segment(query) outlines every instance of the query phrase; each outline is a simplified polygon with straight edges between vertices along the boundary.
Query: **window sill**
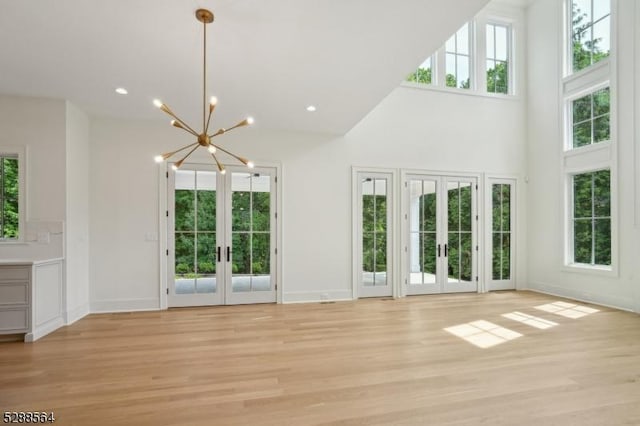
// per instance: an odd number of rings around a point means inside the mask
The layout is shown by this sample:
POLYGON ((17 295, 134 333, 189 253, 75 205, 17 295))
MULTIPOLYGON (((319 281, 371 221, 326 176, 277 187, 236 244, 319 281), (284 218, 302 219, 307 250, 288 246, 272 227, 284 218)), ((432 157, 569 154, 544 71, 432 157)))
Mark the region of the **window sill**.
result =
POLYGON ((565 148, 564 152, 564 156, 568 157, 581 155, 593 152, 609 150, 612 144, 611 140, 606 140, 608 141, 603 141, 583 146, 576 148, 565 148))
POLYGON ((460 95, 480 97, 513 101, 517 101, 522 100, 520 96, 508 94, 500 94, 484 92, 480 92, 472 89, 465 89, 446 87, 430 84, 423 84, 404 81, 399 86, 405 88, 440 92, 460 95))
POLYGON ((0 239, 0 246, 13 246, 24 245, 28 245, 28 242, 22 239, 14 240, 4 240, 0 239))
POLYGON ((562 269, 565 272, 574 273, 578 273, 590 275, 604 276, 609 277, 617 277, 617 272, 613 266, 598 266, 594 265, 571 263, 573 264, 565 264, 562 269))
POLYGON ((611 52, 609 56, 581 70, 569 73, 564 76, 562 80, 563 84, 571 83, 573 81, 578 80, 590 74, 592 74, 610 66, 611 56, 611 52))

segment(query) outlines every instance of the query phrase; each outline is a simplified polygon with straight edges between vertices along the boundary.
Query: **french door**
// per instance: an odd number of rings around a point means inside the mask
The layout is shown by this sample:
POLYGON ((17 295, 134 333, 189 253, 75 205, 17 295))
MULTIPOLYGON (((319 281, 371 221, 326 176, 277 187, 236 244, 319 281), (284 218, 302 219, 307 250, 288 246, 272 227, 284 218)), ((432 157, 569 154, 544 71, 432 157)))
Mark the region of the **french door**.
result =
POLYGON ((405 186, 405 211, 406 229, 404 241, 406 295, 463 292, 474 292, 478 290, 477 265, 478 232, 477 227, 477 179, 473 177, 465 177, 422 175, 407 175, 405 186))
POLYGON ((393 174, 386 172, 356 172, 354 176, 356 181, 357 205, 355 213, 356 233, 357 237, 355 252, 357 271, 355 278, 357 285, 357 298, 393 296, 393 264, 392 259, 393 233, 393 174))
POLYGON ((169 174, 168 208, 168 303, 169 307, 228 304, 271 303, 276 302, 276 276, 275 272, 276 238, 276 200, 275 169, 257 168, 250 170, 228 167, 225 175, 208 165, 185 165, 178 170, 169 174))

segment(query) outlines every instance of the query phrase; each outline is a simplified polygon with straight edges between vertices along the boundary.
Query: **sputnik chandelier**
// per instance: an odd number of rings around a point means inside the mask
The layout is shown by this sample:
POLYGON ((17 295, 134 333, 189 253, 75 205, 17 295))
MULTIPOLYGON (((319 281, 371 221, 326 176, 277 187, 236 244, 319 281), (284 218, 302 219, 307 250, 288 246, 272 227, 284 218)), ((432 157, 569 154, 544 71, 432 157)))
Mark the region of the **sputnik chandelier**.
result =
POLYGON ((241 121, 232 127, 228 128, 221 128, 211 134, 208 133, 209 126, 211 118, 217 103, 217 99, 215 96, 210 98, 207 117, 206 86, 206 30, 207 24, 212 23, 214 19, 213 13, 205 9, 198 9, 195 14, 197 20, 203 23, 204 30, 203 41, 203 100, 202 123, 202 132, 198 133, 191 127, 182 120, 165 104, 161 101, 157 99, 153 100, 154 105, 173 118, 171 121, 171 125, 187 132, 196 137, 197 141, 174 151, 165 153, 155 157, 156 162, 161 162, 166 160, 178 153, 191 148, 185 156, 171 166, 175 170, 179 169, 183 163, 198 147, 202 147, 206 148, 214 159, 220 173, 224 174, 226 171, 216 155, 218 151, 223 152, 234 158, 250 168, 254 167, 254 163, 244 158, 234 154, 211 141, 214 137, 222 135, 237 128, 253 124, 253 118, 249 117, 241 121))

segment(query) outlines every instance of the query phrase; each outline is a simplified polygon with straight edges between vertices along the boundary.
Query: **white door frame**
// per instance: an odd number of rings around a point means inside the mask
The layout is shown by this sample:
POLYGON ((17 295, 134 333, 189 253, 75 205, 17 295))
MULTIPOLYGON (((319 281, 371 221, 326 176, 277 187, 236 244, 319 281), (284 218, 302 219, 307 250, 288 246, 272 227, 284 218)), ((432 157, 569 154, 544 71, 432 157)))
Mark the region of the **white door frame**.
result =
MULTIPOLYGON (((201 306, 219 305, 224 303, 224 290, 220 284, 224 282, 221 267, 224 264, 216 257, 216 293, 204 293, 182 294, 174 299, 174 303, 170 303, 172 295, 175 290, 175 279, 167 279, 168 293, 168 298, 167 303, 174 307, 201 306)), ((175 216, 175 209, 168 208, 165 216, 167 220, 167 255, 169 260, 167 263, 167 277, 175 277, 175 216)), ((216 193, 218 201, 221 186, 224 182, 224 176, 217 172, 215 166, 208 164, 186 164, 180 169, 197 172, 201 171, 212 172, 216 172, 216 193)), ((172 172, 168 174, 168 188, 174 189, 167 192, 167 205, 170 206, 174 205, 175 199, 175 180, 176 172, 172 172)), ((216 225, 216 247, 219 247, 224 242, 220 240, 223 236, 220 227, 216 225)), ((223 213, 218 207, 216 210, 216 223, 220 225, 223 213)), ((195 190, 197 191, 197 173, 195 174, 196 184, 195 190)))
MULTIPOLYGON (((159 309, 164 310, 168 309, 169 281, 171 277, 168 273, 169 227, 169 192, 172 187, 169 185, 170 169, 170 164, 165 162, 158 165, 158 233, 159 239, 158 244, 159 270, 158 274, 159 280, 159 309)), ((276 303, 283 303, 283 275, 282 214, 283 199, 282 182, 282 166, 278 163, 261 162, 255 167, 275 169, 276 207, 275 228, 275 238, 277 253, 272 252, 272 259, 275 259, 275 271, 276 303)), ((208 162, 196 163, 189 164, 209 164, 208 162)))
MULTIPOLYGON (((481 292, 482 286, 480 279, 483 275, 483 264, 478 260, 482 258, 480 250, 483 246, 482 221, 479 220, 479 203, 483 199, 482 174, 478 173, 432 171, 409 169, 402 169, 400 173, 401 195, 401 269, 400 277, 401 281, 401 297, 417 293, 410 290, 409 283, 410 278, 409 231, 410 198, 408 192, 408 182, 410 178, 436 180, 440 182, 440 186, 444 185, 449 178, 470 179, 475 181, 475 198, 472 206, 472 249, 472 262, 473 268, 472 273, 473 289, 464 288, 459 291, 476 292, 481 292)), ((434 285, 424 289, 417 294, 428 294, 444 292, 444 284, 438 290, 434 285)), ((447 200, 441 200, 441 195, 437 196, 438 210, 443 211, 443 203, 447 200)), ((439 212, 438 218, 440 226, 444 219, 439 212)), ((439 283, 445 283, 443 278, 439 277, 439 283)), ((445 274, 440 267, 440 274, 445 274)), ((439 228, 437 232, 444 232, 439 228)), ((436 192, 440 194, 440 189, 436 192)))
POLYGON ((507 176, 487 175, 483 186, 486 188, 485 193, 484 209, 485 225, 485 235, 486 247, 484 259, 485 267, 485 281, 487 291, 504 290, 516 290, 516 273, 517 263, 516 258, 517 228, 517 217, 516 213, 518 192, 517 183, 518 180, 516 176, 507 176), (510 198, 510 266, 511 268, 509 280, 493 280, 492 274, 493 268, 492 262, 493 258, 493 242, 492 191, 492 184, 506 184, 511 185, 510 198))
POLYGON ((396 187, 398 173, 396 169, 389 168, 361 167, 352 166, 352 173, 352 296, 354 300, 363 297, 383 297, 388 296, 399 297, 400 289, 398 277, 397 256, 399 244, 397 228, 398 199, 396 187), (387 285, 379 288, 364 289, 362 285, 362 222, 361 218, 362 212, 362 189, 360 183, 360 176, 367 177, 378 177, 388 179, 387 189, 388 193, 387 200, 387 285))
POLYGON ((225 199, 224 203, 226 207, 223 212, 224 216, 224 227, 223 231, 224 239, 223 249, 224 265, 224 304, 228 305, 241 304, 272 303, 277 301, 277 289, 278 277, 276 263, 278 246, 276 245, 278 228, 277 215, 277 173, 273 168, 259 167, 257 166, 250 170, 240 166, 227 166, 225 185, 224 194, 225 199), (232 243, 232 198, 232 176, 234 172, 239 173, 262 173, 270 175, 270 187, 275 189, 270 191, 270 205, 275 207, 270 214, 270 221, 272 225, 270 232, 270 256, 271 288, 274 290, 266 291, 234 292, 232 284, 232 261, 233 256, 232 243), (227 259, 227 251, 229 251, 230 259, 227 259))

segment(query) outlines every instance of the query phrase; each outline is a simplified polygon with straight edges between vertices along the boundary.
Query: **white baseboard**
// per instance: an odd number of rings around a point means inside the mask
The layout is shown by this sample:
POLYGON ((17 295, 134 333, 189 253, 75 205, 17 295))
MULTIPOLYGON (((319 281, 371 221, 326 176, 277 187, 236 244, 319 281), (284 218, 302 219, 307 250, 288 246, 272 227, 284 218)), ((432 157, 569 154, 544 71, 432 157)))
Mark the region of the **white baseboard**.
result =
POLYGON ((300 303, 309 303, 343 301, 349 301, 353 300, 351 290, 325 290, 323 291, 293 292, 287 292, 283 294, 283 304, 300 303))
POLYGON ((529 282, 527 288, 522 289, 555 296, 569 298, 578 301, 597 304, 607 307, 634 312, 632 301, 613 296, 609 296, 582 291, 538 282, 529 282))
POLYGON ((160 300, 157 298, 152 298, 148 299, 122 299, 100 300, 90 301, 90 313, 111 313, 122 312, 145 311, 155 311, 160 309, 160 300))
POLYGON ((81 319, 90 313, 89 304, 85 303, 77 307, 64 313, 65 325, 70 325, 81 319))
POLYGON ((24 341, 27 342, 33 342, 56 330, 65 325, 63 318, 59 316, 36 327, 35 326, 31 333, 26 333, 24 341))

